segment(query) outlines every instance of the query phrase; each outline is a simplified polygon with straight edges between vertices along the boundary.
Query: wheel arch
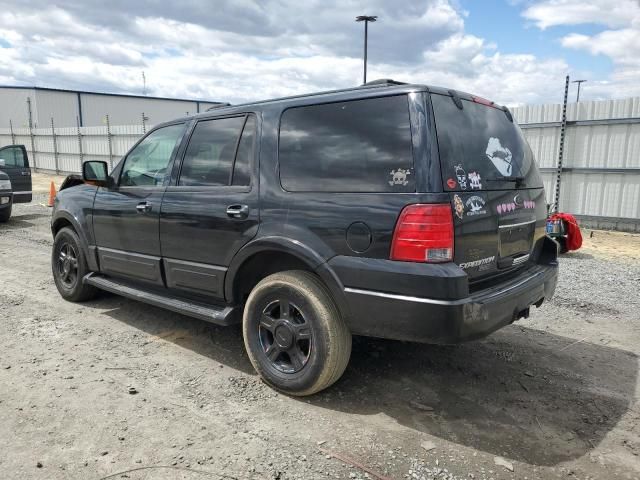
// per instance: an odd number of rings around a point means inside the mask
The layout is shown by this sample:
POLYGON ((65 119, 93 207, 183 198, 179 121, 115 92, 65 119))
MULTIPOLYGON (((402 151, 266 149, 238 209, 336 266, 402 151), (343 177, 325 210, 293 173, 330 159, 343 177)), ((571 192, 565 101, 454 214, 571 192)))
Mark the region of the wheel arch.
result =
POLYGON ((243 304, 250 290, 262 279, 273 273, 289 270, 303 270, 311 272, 317 275, 328 289, 345 321, 350 315, 343 286, 338 277, 319 254, 309 247, 301 242, 283 237, 272 236, 262 238, 249 243, 234 256, 225 277, 225 298, 229 304, 243 304))
POLYGON ((61 229, 66 227, 71 228, 78 237, 80 241, 80 247, 87 260, 88 268, 93 271, 97 270, 97 263, 95 257, 91 255, 91 253, 86 236, 77 219, 69 213, 65 211, 58 211, 55 218, 52 220, 51 229, 54 240, 57 234, 61 229))

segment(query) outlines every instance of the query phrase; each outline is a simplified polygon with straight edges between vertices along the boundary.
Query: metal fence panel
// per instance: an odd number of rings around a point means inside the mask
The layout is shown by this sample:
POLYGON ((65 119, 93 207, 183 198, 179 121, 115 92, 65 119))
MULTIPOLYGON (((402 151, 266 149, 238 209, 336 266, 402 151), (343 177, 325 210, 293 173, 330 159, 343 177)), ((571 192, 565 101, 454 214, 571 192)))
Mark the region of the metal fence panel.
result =
MULTIPOLYGON (((613 227, 640 232, 640 97, 602 101, 591 101, 569 104, 567 110, 567 123, 560 193, 560 209, 578 215, 589 225, 613 227)), ((557 166, 561 113, 561 105, 538 105, 513 108, 513 115, 520 124, 543 171, 543 176, 548 202, 553 201, 556 176, 551 170, 557 166)))

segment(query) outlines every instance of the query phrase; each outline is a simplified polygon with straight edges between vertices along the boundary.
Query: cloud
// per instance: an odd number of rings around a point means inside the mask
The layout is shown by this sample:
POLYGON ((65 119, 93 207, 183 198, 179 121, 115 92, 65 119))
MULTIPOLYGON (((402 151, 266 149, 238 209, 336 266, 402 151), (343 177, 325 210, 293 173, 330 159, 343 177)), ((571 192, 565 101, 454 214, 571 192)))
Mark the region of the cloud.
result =
POLYGON ((609 27, 618 27, 627 25, 632 17, 640 12, 640 3, 636 0, 591 0, 587 2, 583 0, 545 0, 531 5, 522 13, 524 17, 534 22, 539 28, 544 29, 555 26, 589 24, 605 25, 609 27))
MULTIPOLYGON (((237 102, 353 86, 362 82, 362 24, 353 21, 358 13, 379 15, 380 21, 370 25, 369 50, 369 78, 394 78, 405 81, 440 85, 472 92, 506 104, 541 103, 560 99, 564 76, 570 67, 560 54, 542 59, 526 52, 505 54, 490 40, 465 32, 465 19, 468 15, 455 0, 399 0, 393 3, 383 0, 332 0, 300 2, 281 0, 254 1, 250 0, 187 0, 180 2, 114 0, 108 3, 85 0, 68 0, 54 3, 43 0, 26 0, 6 6, 0 1, 0 38, 4 39, 0 57, 0 83, 21 84, 127 93, 142 93, 142 70, 146 74, 148 94, 237 102)), ((603 95, 610 95, 616 82, 629 83, 625 76, 609 79, 609 91, 603 86, 603 95)), ((566 48, 585 48, 580 37, 566 38, 566 48)), ((532 18, 542 25, 551 25, 548 20, 532 18)), ((540 2, 540 6, 547 4, 568 2, 540 2)), ((527 13, 536 6, 527 4, 527 13)))
POLYGON ((640 95, 640 53, 640 0, 592 0, 588 3, 580 0, 545 0, 527 8, 523 13, 524 17, 533 21, 541 29, 557 26, 573 27, 586 24, 604 27, 597 33, 589 34, 573 32, 560 38, 560 43, 564 48, 583 51, 595 56, 603 55, 609 58, 614 66, 614 70, 606 80, 588 72, 580 72, 590 80, 584 87, 591 98, 607 98, 614 92, 616 96, 627 96, 640 95))

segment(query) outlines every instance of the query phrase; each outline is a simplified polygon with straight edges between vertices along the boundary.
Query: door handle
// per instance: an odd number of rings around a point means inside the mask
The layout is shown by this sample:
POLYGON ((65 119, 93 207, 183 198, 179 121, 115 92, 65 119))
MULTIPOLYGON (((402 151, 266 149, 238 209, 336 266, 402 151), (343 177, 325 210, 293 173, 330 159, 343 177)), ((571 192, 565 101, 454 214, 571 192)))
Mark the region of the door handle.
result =
POLYGON ((243 219, 248 217, 249 213, 249 205, 231 205, 227 207, 226 213, 229 217, 239 219, 243 219))
POLYGON ((31 172, 29 171, 22 171, 21 174, 23 176, 30 176, 31 174, 31 172))
POLYGON ((152 209, 152 204, 148 202, 141 202, 136 206, 136 210, 140 213, 147 213, 151 211, 152 209))

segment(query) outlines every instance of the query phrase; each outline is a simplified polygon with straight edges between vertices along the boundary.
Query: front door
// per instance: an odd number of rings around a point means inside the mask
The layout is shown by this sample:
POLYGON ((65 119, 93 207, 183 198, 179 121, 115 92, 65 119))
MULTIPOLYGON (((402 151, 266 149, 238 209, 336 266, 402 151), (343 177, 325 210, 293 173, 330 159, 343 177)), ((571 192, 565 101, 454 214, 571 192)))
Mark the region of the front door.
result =
POLYGON ((163 199, 160 216, 160 241, 167 286, 179 293, 203 295, 212 300, 223 300, 223 284, 226 270, 236 252, 257 234, 259 218, 257 169, 257 118, 253 113, 201 120, 196 123, 185 151, 183 161, 178 173, 167 188, 163 199))
POLYGON ((0 171, 4 171, 9 177, 12 185, 14 203, 27 203, 32 201, 32 179, 26 150, 24 145, 11 145, 0 148, 0 171))
POLYGON ((118 178, 113 178, 114 186, 110 188, 99 188, 94 201, 93 218, 94 233, 100 265, 100 271, 106 274, 163 285, 160 267, 159 218, 162 197, 169 179, 173 160, 186 128, 185 123, 181 123, 162 127, 152 131, 127 154, 121 169, 116 169, 118 178))

